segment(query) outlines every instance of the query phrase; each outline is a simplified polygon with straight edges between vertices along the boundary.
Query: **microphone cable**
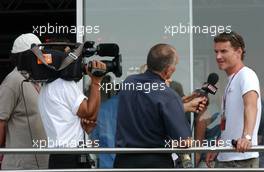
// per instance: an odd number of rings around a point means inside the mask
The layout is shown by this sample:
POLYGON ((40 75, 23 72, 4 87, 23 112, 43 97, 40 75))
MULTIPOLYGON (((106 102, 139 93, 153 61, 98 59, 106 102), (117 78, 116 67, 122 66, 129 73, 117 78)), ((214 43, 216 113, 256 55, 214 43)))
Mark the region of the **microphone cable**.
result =
MULTIPOLYGON (((26 82, 28 82, 28 80, 23 80, 21 83, 21 87, 22 97, 26 113, 26 115, 28 126, 30 136, 32 144, 33 147, 33 137, 32 130, 29 119, 29 116, 26 103, 25 98, 24 92, 23 89, 23 84, 26 82)), ((39 165, 38 160, 36 154, 34 154, 35 159, 38 170, 40 168, 39 165)))

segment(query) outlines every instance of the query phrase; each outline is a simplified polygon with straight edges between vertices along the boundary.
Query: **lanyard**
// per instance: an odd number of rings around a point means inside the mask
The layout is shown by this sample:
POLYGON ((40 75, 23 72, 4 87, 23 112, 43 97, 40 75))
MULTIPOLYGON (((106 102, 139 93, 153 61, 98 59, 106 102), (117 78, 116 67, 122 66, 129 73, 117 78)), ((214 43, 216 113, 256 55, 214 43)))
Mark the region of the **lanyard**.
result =
POLYGON ((226 99, 228 91, 229 88, 233 80, 236 75, 243 67, 241 68, 233 75, 231 79, 228 83, 227 88, 226 86, 225 92, 223 98, 223 116, 225 116, 226 104, 226 99))
POLYGON ((226 99, 228 90, 236 74, 234 74, 231 79, 228 83, 227 88, 226 86, 225 92, 223 98, 223 111, 224 113, 222 114, 225 114, 226 106, 226 99))

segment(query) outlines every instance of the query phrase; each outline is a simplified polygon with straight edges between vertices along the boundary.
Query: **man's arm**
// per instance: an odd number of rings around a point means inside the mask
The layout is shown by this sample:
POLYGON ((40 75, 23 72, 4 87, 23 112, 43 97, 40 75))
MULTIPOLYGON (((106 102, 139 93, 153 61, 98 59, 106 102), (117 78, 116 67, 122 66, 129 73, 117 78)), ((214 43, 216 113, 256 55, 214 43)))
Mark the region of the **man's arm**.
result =
POLYGON ((88 120, 95 121, 99 108, 101 98, 100 93, 100 85, 99 87, 100 81, 92 80, 90 88, 90 91, 89 98, 82 101, 78 110, 77 115, 81 118, 87 119, 88 120))
MULTIPOLYGON (((197 114, 199 115, 195 117, 195 140, 201 142, 199 143, 203 143, 204 138, 205 140, 205 136, 207 125, 207 120, 209 120, 203 117, 203 116, 207 115, 204 113, 200 113, 202 114, 197 114)), ((201 159, 201 153, 197 152, 199 153, 195 153, 195 165, 198 166, 201 159)))
POLYGON ((257 115, 257 104, 258 96, 257 92, 252 90, 243 95, 244 109, 244 123, 243 134, 241 138, 237 140, 237 143, 236 150, 240 152, 243 152, 249 149, 251 145, 251 141, 245 138, 246 135, 252 136, 255 127, 257 115))
POLYGON ((6 122, 4 120, 0 120, 0 147, 3 147, 5 143, 5 138, 6 126, 6 122))
POLYGON ((257 104, 258 94, 254 91, 249 91, 249 92, 244 95, 243 94, 244 108, 244 126, 243 133, 248 134, 251 136, 253 133, 255 126, 257 115, 257 104))
MULTIPOLYGON (((100 83, 102 79, 102 77, 98 77, 91 75, 90 71, 89 73, 87 66, 86 69, 86 70, 91 79, 91 80, 90 92, 88 100, 85 99, 80 105, 77 114, 82 120, 81 121, 82 126, 85 131, 89 133, 96 125, 97 114, 98 114, 101 99, 100 92, 100 83)), ((92 62, 92 66, 93 68, 102 69, 106 70, 106 65, 103 63, 99 61, 94 61, 92 62)))

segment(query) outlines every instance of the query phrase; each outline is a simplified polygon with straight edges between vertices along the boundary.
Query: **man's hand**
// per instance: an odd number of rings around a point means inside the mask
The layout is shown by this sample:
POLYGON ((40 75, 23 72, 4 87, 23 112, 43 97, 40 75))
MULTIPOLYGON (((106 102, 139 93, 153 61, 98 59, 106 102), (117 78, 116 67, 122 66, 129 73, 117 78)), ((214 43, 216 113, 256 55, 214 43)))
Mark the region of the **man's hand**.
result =
POLYGON ((235 146, 236 150, 236 151, 244 153, 246 151, 250 149, 252 145, 251 141, 245 138, 241 138, 239 139, 238 139, 236 143, 236 148, 235 146))
POLYGON ((212 168, 212 163, 216 158, 218 153, 216 152, 208 152, 206 155, 206 164, 208 168, 212 168))
POLYGON ((194 98, 188 102, 185 102, 183 103, 184 107, 184 111, 187 112, 194 112, 198 113, 203 112, 205 111, 207 107, 206 104, 207 106, 207 101, 208 101, 206 97, 196 97, 198 98, 194 98))
POLYGON ((96 121, 92 121, 85 119, 81 119, 81 125, 82 127, 86 132, 87 133, 89 134, 94 128, 96 125, 96 121))
POLYGON ((200 97, 200 94, 195 92, 194 92, 189 96, 183 96, 182 99, 183 103, 185 103, 189 102, 195 98, 200 97))
MULTIPOLYGON (((93 84, 94 83, 99 84, 101 81, 103 77, 102 75, 102 77, 98 77, 91 74, 92 73, 88 70, 88 66, 85 66, 86 72, 90 77, 93 84)), ((95 69, 99 69, 106 70, 106 66, 103 62, 95 60, 93 60, 92 63, 92 68, 95 69)))
MULTIPOLYGON (((81 123, 85 131, 90 132, 95 125, 95 120, 96 122, 98 112, 99 110, 101 98, 100 93, 100 83, 102 79, 102 77, 98 77, 94 76, 88 71, 88 67, 86 66, 85 66, 87 74, 91 77, 90 95, 88 95, 92 98, 84 99, 81 103, 77 112, 77 114, 81 119, 82 120, 81 123), (85 122, 86 119, 86 124, 85 122)), ((92 66, 93 68, 102 69, 106 69, 106 65, 103 63, 99 61, 92 61, 92 66)))

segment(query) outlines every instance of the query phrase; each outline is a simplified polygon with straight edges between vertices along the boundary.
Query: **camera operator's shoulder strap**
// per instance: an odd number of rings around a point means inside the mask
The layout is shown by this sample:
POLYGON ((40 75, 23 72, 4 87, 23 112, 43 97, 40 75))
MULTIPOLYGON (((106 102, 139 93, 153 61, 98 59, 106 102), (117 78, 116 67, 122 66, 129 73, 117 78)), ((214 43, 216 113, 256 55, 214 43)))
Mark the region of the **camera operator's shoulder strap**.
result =
POLYGON ((65 68, 74 61, 78 59, 82 53, 84 44, 77 43, 79 44, 77 49, 75 49, 72 53, 71 51, 68 55, 63 61, 59 69, 58 69, 59 71, 65 68))
POLYGON ((79 44, 77 49, 76 49, 72 52, 70 52, 67 56, 62 62, 62 64, 61 64, 59 69, 56 69, 55 67, 48 64, 47 65, 46 59, 45 61, 42 51, 38 48, 40 47, 36 45, 31 49, 35 56, 46 66, 51 69, 55 71, 60 71, 67 67, 69 65, 73 62, 77 60, 80 56, 82 53, 84 44, 77 43, 79 44))

